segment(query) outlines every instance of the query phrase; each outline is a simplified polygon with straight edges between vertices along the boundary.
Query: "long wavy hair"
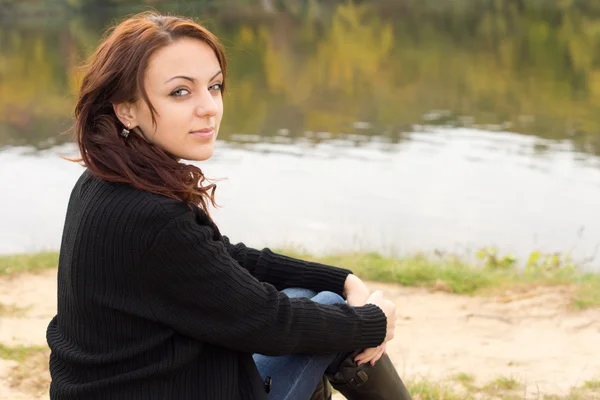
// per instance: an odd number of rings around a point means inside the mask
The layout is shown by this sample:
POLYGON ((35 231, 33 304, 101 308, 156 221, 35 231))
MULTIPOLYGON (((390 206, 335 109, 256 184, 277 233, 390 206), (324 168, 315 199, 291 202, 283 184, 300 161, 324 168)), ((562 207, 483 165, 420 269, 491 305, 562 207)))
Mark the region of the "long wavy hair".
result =
POLYGON ((149 99, 143 83, 149 60, 156 51, 182 38, 193 38, 203 41, 213 49, 225 78, 227 64, 223 48, 218 39, 204 27, 187 18, 160 15, 154 12, 145 12, 127 19, 108 31, 86 67, 87 71, 83 79, 75 109, 75 134, 81 156, 77 161, 81 162, 96 176, 109 181, 127 183, 134 187, 199 206, 208 214, 208 202, 215 206, 214 193, 217 185, 208 182, 200 168, 180 162, 172 155, 145 140, 140 134, 132 132, 126 139, 119 134, 124 127, 113 111, 113 103, 134 102, 142 98, 150 109, 153 123, 156 124, 156 111, 149 99))

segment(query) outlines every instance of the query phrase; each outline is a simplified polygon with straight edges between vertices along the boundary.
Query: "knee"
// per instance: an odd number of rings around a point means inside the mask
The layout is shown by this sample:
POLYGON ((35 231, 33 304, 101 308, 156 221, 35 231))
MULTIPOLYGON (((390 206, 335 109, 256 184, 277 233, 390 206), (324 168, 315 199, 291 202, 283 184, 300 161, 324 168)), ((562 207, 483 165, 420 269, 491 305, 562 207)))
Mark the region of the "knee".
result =
POLYGON ((321 292, 320 292, 311 299, 313 301, 322 304, 338 304, 345 303, 345 300, 339 295, 335 293, 328 291, 323 291, 321 292))
POLYGON ((288 297, 293 298, 299 298, 304 297, 309 299, 313 297, 318 293, 314 291, 309 289, 301 288, 287 288, 282 290, 282 292, 286 294, 288 297))

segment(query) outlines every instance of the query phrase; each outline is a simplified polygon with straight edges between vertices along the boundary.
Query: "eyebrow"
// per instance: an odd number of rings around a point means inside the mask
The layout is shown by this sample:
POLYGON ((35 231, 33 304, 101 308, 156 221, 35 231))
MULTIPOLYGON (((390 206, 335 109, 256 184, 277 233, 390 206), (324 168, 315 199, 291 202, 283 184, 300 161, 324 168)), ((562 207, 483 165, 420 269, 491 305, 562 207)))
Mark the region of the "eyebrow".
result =
MULTIPOLYGON (((191 83, 196 83, 196 80, 193 78, 186 76, 181 75, 177 75, 169 79, 165 82, 165 84, 175 79, 183 79, 193 82, 191 83)), ((221 74, 222 74, 222 70, 219 70, 214 76, 210 78, 210 82, 211 81, 221 74)))

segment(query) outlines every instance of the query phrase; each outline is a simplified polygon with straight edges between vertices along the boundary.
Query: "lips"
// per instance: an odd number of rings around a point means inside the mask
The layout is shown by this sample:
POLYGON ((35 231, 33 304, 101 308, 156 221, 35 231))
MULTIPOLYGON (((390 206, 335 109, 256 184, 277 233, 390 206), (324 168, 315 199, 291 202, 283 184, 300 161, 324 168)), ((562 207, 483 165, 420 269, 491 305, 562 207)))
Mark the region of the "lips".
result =
POLYGON ((211 138, 214 134, 214 129, 212 128, 206 128, 204 129, 192 131, 189 133, 192 135, 199 138, 211 138))

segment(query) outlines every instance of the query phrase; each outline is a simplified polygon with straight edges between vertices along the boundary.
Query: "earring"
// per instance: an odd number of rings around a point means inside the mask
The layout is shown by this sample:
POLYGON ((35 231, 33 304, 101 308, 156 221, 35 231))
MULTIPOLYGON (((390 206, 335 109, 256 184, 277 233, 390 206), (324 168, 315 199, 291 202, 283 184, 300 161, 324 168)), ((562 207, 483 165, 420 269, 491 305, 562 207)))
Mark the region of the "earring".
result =
POLYGON ((128 137, 130 132, 129 128, 131 124, 129 122, 127 125, 127 128, 123 128, 123 129, 120 134, 122 137, 126 138, 128 137))

